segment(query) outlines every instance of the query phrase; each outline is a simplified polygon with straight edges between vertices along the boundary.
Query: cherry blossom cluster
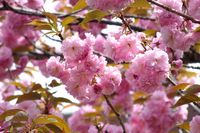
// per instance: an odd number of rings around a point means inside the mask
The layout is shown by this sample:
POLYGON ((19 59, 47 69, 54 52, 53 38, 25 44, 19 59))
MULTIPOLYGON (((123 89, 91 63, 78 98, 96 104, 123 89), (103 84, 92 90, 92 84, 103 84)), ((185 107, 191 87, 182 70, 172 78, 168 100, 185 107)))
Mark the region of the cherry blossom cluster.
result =
MULTIPOLYGON (((199 27, 200 15, 200 0, 194 0, 185 1, 181 0, 155 0, 154 3, 149 0, 147 4, 151 4, 150 9, 131 9, 135 2, 139 5, 148 1, 130 0, 71 0, 55 1, 55 10, 61 12, 74 14, 68 18, 77 20, 63 27, 63 19, 58 13, 46 15, 42 14, 37 15, 37 10, 41 10, 45 2, 42 0, 4 0, 0 2, 0 6, 4 7, 5 3, 12 7, 20 7, 24 14, 7 9, 0 12, 2 19, 0 22, 0 75, 1 84, 0 97, 0 131, 7 131, 8 127, 12 126, 12 122, 8 120, 2 121, 4 112, 13 109, 20 109, 24 111, 28 117, 27 124, 33 124, 33 121, 40 115, 44 114, 57 116, 63 119, 61 112, 57 110, 57 105, 63 102, 69 102, 69 104, 81 106, 79 110, 72 114, 67 121, 72 132, 89 133, 168 133, 176 130, 177 125, 182 128, 180 125, 191 119, 190 123, 186 123, 190 128, 190 133, 199 133, 200 129, 200 118, 199 114, 192 118, 188 118, 188 108, 198 105, 198 100, 191 102, 189 106, 181 103, 187 100, 179 101, 184 96, 190 95, 198 97, 198 93, 191 91, 185 91, 189 85, 196 84, 200 74, 195 74, 192 72, 185 74, 186 69, 182 68, 183 64, 184 52, 199 51, 200 33, 199 27), (41 85, 27 81, 23 83, 15 82, 16 77, 23 72, 29 60, 34 67, 38 66, 43 75, 47 77, 55 77, 56 79, 52 85, 47 85, 45 89, 41 85), (54 36, 58 36, 61 48, 57 51, 42 40, 40 32, 29 24, 35 19, 45 21, 38 22, 43 23, 42 27, 51 26, 44 30, 50 30, 45 34, 55 42, 54 36), (64 86, 66 91, 79 101, 81 104, 75 104, 68 99, 61 98, 57 99, 49 90, 50 86, 59 85, 58 80, 64 86), (84 25, 79 20, 89 12, 95 10, 105 12, 109 15, 98 21, 94 20, 84 25), (132 12, 137 14, 137 10, 142 10, 142 15, 146 15, 148 19, 131 19, 127 18, 132 12), (110 31, 103 33, 102 30, 108 28, 106 22, 122 26, 116 32, 110 31), (83 2, 78 6, 83 6, 87 4, 82 10, 73 12, 73 8, 77 2, 83 2), (133 32, 134 25, 144 28, 144 32, 133 32), (35 11, 36 16, 27 15, 23 8, 35 11), (27 56, 45 56, 41 59, 33 60, 27 56), (38 41, 41 45, 40 49, 36 49, 34 45, 38 41), (18 99, 14 106, 9 100, 18 99), (114 22, 112 18, 117 18, 123 22, 114 22), (148 35, 149 31, 157 32, 153 35, 148 35), (180 91, 176 92, 180 87, 178 85, 183 86, 180 91), (35 100, 30 100, 29 93, 35 100), (17 96, 16 92, 22 92, 17 96), (181 106, 176 105, 178 101, 181 106), (20 102, 20 95, 23 102, 20 102), (53 37, 49 36, 52 32, 53 37), (197 46, 196 50, 193 46, 197 46)), ((26 131, 20 128, 16 131, 26 131)))

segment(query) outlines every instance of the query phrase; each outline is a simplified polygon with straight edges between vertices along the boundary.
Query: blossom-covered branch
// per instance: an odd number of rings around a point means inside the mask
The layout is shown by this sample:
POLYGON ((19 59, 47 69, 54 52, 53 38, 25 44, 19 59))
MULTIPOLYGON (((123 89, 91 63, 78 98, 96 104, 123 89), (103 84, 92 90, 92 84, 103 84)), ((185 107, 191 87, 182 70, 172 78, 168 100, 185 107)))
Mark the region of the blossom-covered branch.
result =
MULTIPOLYGON (((0 6, 0 11, 3 11, 8 10, 14 12, 18 14, 24 15, 35 16, 45 18, 47 17, 43 14, 43 12, 36 10, 31 9, 22 7, 16 7, 10 6, 7 2, 3 1, 2 2, 3 6, 1 8, 0 6)), ((70 25, 76 25, 80 23, 82 20, 83 22, 84 17, 73 15, 76 14, 81 11, 76 11, 68 14, 60 13, 51 13, 57 16, 59 18, 64 18, 70 16, 76 17, 79 22, 77 23, 73 23, 70 25)), ((98 22, 105 24, 118 26, 122 26, 123 24, 119 22, 109 21, 111 20, 108 20, 104 19, 98 22)), ((141 31, 145 30, 143 28, 131 25, 130 24, 131 29, 137 31, 141 31)), ((92 22, 96 22, 98 21, 94 21, 92 22)))
POLYGON ((183 13, 179 12, 174 9, 164 5, 156 1, 152 0, 146 0, 149 2, 164 9, 175 14, 184 18, 187 20, 189 20, 193 22, 193 23, 197 23, 200 24, 200 20, 198 20, 190 16, 183 13))

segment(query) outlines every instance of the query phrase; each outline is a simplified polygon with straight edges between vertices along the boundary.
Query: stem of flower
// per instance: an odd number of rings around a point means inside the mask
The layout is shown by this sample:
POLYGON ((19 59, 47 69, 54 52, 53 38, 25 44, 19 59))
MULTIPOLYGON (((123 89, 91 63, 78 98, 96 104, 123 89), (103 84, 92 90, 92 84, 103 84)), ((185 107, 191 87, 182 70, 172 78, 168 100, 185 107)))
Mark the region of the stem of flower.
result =
POLYGON ((117 118, 123 130, 123 133, 126 133, 126 130, 121 118, 120 114, 118 113, 109 100, 109 98, 105 95, 103 95, 108 105, 111 109, 117 118))

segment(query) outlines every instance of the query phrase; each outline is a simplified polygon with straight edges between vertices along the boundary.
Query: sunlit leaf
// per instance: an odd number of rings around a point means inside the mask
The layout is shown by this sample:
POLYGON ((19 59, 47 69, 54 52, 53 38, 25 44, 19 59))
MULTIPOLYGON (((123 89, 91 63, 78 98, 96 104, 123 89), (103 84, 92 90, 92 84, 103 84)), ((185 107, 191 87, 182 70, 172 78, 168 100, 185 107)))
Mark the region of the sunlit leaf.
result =
POLYGON ((9 84, 14 85, 21 90, 23 91, 21 92, 26 92, 27 91, 27 87, 22 84, 23 83, 16 82, 12 82, 9 84))
POLYGON ((49 19, 52 21, 54 26, 57 27, 57 16, 54 15, 54 14, 47 12, 42 13, 49 19))
POLYGON ((185 93, 189 94, 193 94, 198 93, 200 92, 200 85, 196 84, 189 86, 185 92, 185 93))
POLYGON ((199 102, 200 100, 200 98, 197 96, 193 94, 187 94, 183 96, 181 96, 181 97, 176 103, 173 107, 175 108, 176 107, 186 104, 193 102, 199 102))
POLYGON ((24 110, 18 109, 10 109, 12 110, 8 110, 4 112, 0 115, 0 120, 5 120, 7 118, 5 117, 13 116, 19 112, 24 110))
POLYGON ((95 10, 91 11, 86 14, 84 20, 80 23, 86 23, 93 20, 97 20, 100 21, 103 17, 107 16, 107 13, 104 12, 100 10, 95 10))
POLYGON ((143 104, 149 97, 150 96, 143 92, 135 92, 133 95, 133 99, 134 103, 143 104))
POLYGON ((200 42, 197 42, 193 47, 193 48, 195 51, 196 52, 199 54, 200 54, 200 42))
POLYGON ((62 130, 58 127, 56 125, 50 124, 46 124, 46 127, 50 129, 52 131, 56 133, 62 133, 62 130))
POLYGON ((179 125, 176 126, 182 129, 184 129, 184 130, 189 132, 190 131, 190 127, 189 122, 185 122, 179 125))
POLYGON ((148 36, 155 36, 157 32, 158 31, 150 29, 148 30, 142 31, 148 36))
POLYGON ((135 0, 134 2, 129 5, 129 7, 127 7, 127 8, 124 12, 131 14, 142 15, 147 15, 148 13, 147 12, 151 7, 151 5, 146 1, 148 0, 135 0))
POLYGON ((53 28, 48 24, 44 24, 46 25, 40 25, 35 28, 37 30, 51 30, 53 28))
POLYGON ((35 19, 29 23, 28 24, 28 25, 39 26, 44 25, 48 25, 48 23, 44 21, 42 21, 38 19, 35 19))
POLYGON ((74 6, 73 11, 81 10, 82 9, 87 7, 87 4, 85 0, 79 0, 74 6))
POLYGON ((62 26, 64 27, 71 23, 73 23, 76 19, 76 17, 69 16, 69 17, 64 18, 62 21, 62 26))
POLYGON ((41 95, 35 92, 29 92, 31 93, 24 94, 18 97, 17 103, 18 103, 28 100, 37 100, 41 99, 41 95))
POLYGON ((36 124, 40 124, 38 125, 42 124, 46 125, 48 124, 52 124, 59 128, 60 129, 64 132, 66 133, 70 133, 71 132, 70 129, 65 121, 57 116, 51 115, 42 115, 40 116, 35 119, 34 118, 34 123, 36 124))
POLYGON ((172 89, 177 91, 178 90, 184 90, 189 86, 191 85, 188 83, 182 83, 180 84, 179 84, 175 86, 172 87, 172 89))
POLYGON ((193 31, 196 32, 200 32, 200 27, 198 27, 193 31))
POLYGON ((135 8, 147 9, 151 8, 151 6, 147 0, 134 0, 134 2, 129 5, 130 7, 135 8))
POLYGON ((12 119, 12 121, 19 122, 23 121, 27 121, 28 120, 28 116, 27 113, 20 111, 21 112, 17 112, 12 119))

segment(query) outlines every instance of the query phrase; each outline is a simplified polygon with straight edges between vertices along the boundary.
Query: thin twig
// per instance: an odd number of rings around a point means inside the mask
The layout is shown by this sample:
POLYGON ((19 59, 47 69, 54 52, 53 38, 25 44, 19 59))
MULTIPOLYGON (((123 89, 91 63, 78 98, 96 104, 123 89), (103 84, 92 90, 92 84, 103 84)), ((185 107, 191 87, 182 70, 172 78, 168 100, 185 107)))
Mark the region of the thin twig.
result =
POLYGON ((155 21, 156 19, 148 17, 143 16, 131 15, 124 15, 124 18, 131 18, 140 19, 144 20, 155 21))
POLYGON ((195 66, 183 65, 183 67, 187 68, 196 69, 200 69, 200 66, 195 66))
POLYGON ((126 133, 126 130, 121 118, 120 114, 118 113, 109 100, 109 98, 105 95, 103 95, 108 105, 111 109, 117 118, 123 130, 123 133, 126 133))
POLYGON ((120 13, 119 17, 122 21, 122 23, 126 26, 124 27, 128 28, 129 32, 132 33, 132 29, 128 23, 125 19, 122 13, 120 13))
POLYGON ((196 20, 196 19, 190 16, 183 13, 179 12, 176 10, 162 4, 156 1, 152 0, 146 0, 149 2, 164 9, 170 12, 182 17, 186 19, 187 20, 189 20, 193 22, 193 23, 197 23, 200 24, 200 20, 196 20))

